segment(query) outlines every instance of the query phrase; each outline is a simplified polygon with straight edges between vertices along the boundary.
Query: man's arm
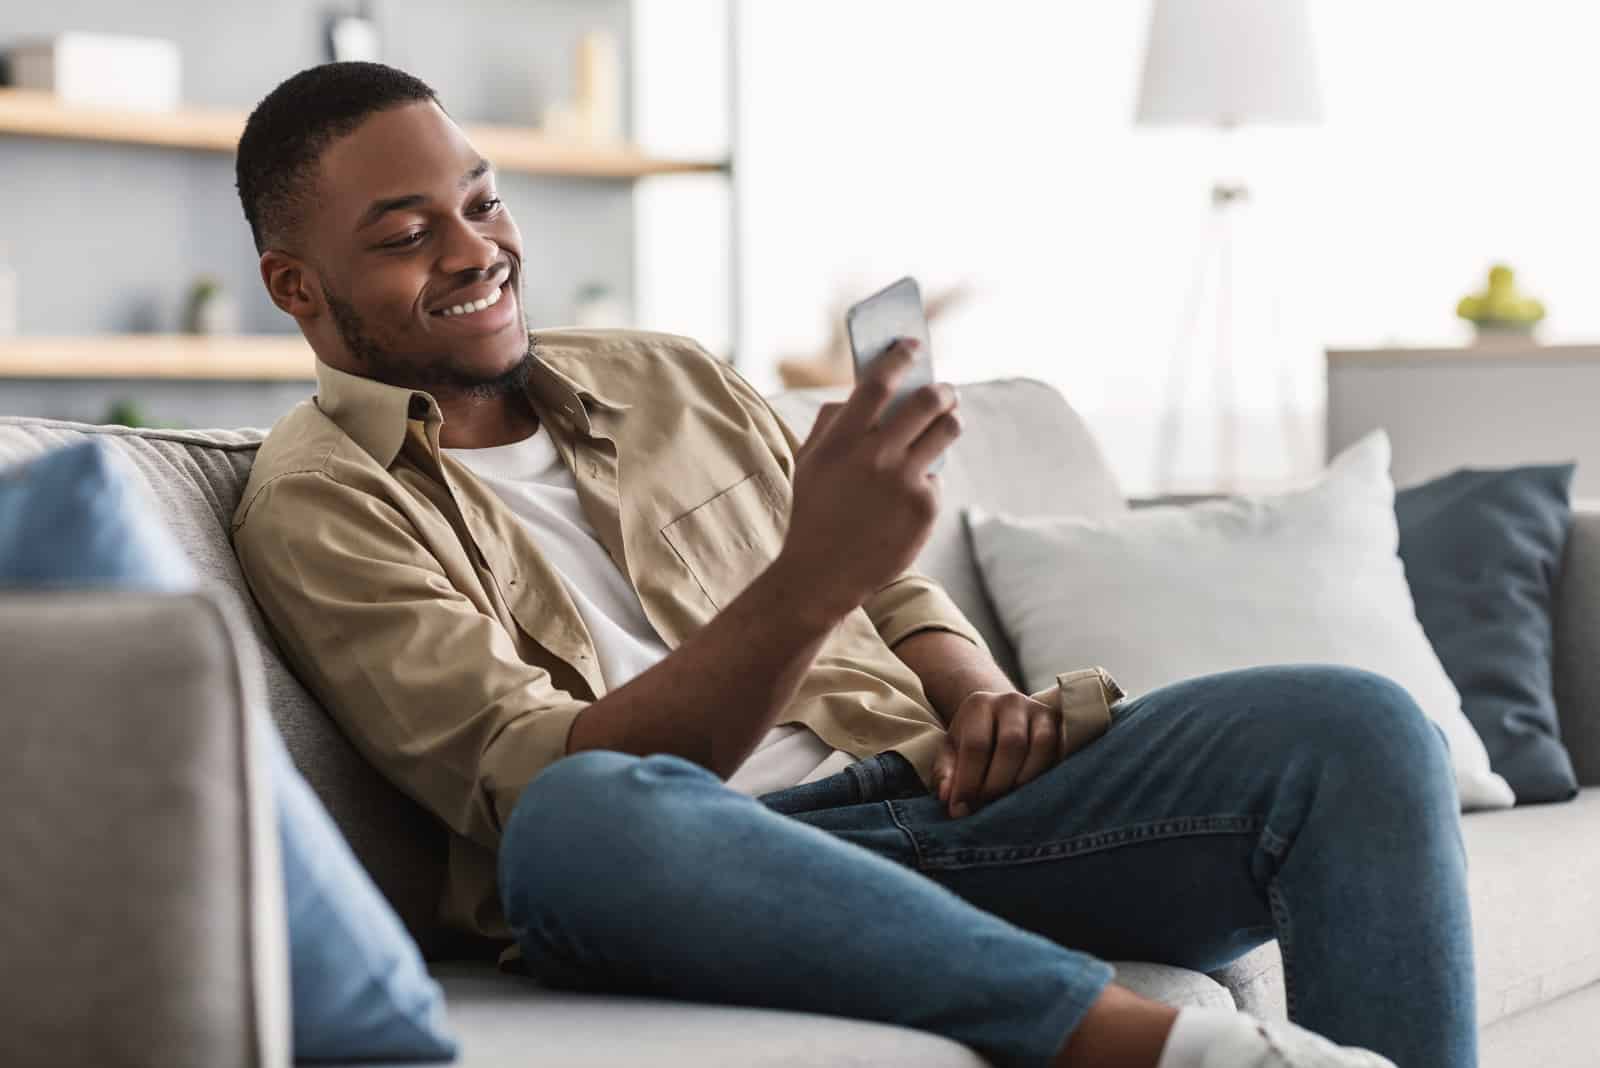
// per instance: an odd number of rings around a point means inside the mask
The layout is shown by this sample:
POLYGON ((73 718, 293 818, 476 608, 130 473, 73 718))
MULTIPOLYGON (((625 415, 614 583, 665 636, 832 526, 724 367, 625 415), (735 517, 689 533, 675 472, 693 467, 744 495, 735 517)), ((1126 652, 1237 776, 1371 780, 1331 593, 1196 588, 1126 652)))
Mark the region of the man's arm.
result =
POLYGON ((654 666, 587 707, 571 725, 566 750, 607 749, 644 755, 664 752, 684 756, 726 779, 753 750, 790 702, 831 630, 843 616, 812 596, 813 583, 779 559, 720 613, 654 666))
POLYGON ((927 467, 960 433, 954 390, 945 385, 918 390, 884 422, 878 421, 910 363, 912 347, 898 344, 868 372, 846 403, 826 406, 804 445, 792 452, 788 432, 744 383, 729 371, 729 379, 764 434, 775 436, 786 470, 793 470, 793 501, 783 547, 770 567, 714 619, 645 673, 584 709, 570 728, 567 751, 601 748, 637 753, 668 752, 680 754, 725 777, 732 774, 788 705, 827 636, 841 620, 905 571, 925 542, 938 509, 937 484, 926 476, 927 467), (870 511, 877 521, 865 528, 853 519, 870 511))
POLYGON ((1015 688, 1008 677, 988 653, 968 639, 950 631, 929 629, 911 634, 892 647, 901 660, 920 678, 926 695, 943 723, 948 727, 963 701, 974 692, 1013 692, 1015 688))
POLYGON ((893 646, 895 653, 919 676, 928 698, 947 727, 945 746, 933 764, 933 788, 952 818, 961 818, 976 808, 1027 783, 1058 763, 1061 757, 1061 709, 1018 692, 987 651, 952 632, 923 629, 893 646))

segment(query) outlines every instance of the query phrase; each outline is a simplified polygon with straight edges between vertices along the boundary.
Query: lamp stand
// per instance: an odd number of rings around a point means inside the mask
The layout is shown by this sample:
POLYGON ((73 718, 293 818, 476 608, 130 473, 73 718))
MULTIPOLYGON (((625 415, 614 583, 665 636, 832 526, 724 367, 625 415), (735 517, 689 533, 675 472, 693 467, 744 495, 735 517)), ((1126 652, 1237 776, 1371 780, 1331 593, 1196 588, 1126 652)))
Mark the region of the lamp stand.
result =
MULTIPOLYGON (((1181 490, 1177 473, 1193 342, 1201 323, 1208 282, 1215 271, 1216 334, 1210 369, 1217 427, 1215 484, 1209 489, 1229 494, 1239 490, 1239 397, 1233 338, 1234 291, 1233 266, 1238 215, 1251 196, 1243 182, 1217 181, 1211 189, 1211 211, 1206 235, 1196 255, 1177 336, 1169 363, 1157 447, 1154 485, 1156 494, 1170 494, 1181 490)), ((1280 366, 1278 384, 1283 440, 1292 467, 1296 467, 1301 435, 1292 398, 1292 382, 1286 366, 1280 366)))

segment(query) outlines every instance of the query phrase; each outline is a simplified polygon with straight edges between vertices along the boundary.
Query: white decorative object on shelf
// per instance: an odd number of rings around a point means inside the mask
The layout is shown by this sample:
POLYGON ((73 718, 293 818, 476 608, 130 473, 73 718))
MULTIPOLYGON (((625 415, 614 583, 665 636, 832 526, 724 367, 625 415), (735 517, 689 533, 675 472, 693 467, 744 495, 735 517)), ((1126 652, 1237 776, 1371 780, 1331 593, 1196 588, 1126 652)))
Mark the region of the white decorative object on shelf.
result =
POLYGON ((180 105, 181 57, 177 43, 161 38, 68 32, 46 41, 14 47, 10 51, 11 76, 14 87, 50 91, 64 102, 151 111, 173 111, 180 105))
POLYGON ((556 103, 547 108, 544 118, 545 132, 554 137, 581 141, 611 143, 620 142, 623 134, 621 117, 623 78, 619 44, 614 34, 604 30, 592 30, 580 36, 574 56, 573 96, 570 103, 556 103))

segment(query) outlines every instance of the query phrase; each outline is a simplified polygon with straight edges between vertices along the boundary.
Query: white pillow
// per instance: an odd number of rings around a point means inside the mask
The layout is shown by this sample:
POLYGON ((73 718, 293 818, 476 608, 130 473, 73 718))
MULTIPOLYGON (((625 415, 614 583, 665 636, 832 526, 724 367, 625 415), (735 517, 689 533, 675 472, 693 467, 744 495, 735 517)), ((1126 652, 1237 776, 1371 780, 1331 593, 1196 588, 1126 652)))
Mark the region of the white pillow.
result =
POLYGON ((1490 767, 1485 748, 1461 710, 1460 699, 1419 623, 1400 559, 1388 438, 1379 430, 1344 451, 1311 488, 1279 495, 1142 509, 1099 520, 1068 518, 1022 519, 967 511, 977 563, 1005 631, 1016 649, 1029 691, 1041 689, 1061 671, 1091 663, 1105 666, 1132 695, 1191 677, 1252 666, 1314 662, 1365 668, 1402 684, 1448 738, 1463 809, 1510 807, 1513 791, 1490 767))

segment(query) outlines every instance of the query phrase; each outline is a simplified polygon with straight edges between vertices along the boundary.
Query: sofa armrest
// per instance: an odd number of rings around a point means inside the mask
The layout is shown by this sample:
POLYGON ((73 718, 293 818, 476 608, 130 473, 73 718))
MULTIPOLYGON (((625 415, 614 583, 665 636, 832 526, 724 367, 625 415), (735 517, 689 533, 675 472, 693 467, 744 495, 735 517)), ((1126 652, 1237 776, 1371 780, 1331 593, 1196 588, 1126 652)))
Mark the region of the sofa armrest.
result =
POLYGON ((1575 509, 1556 598, 1554 636, 1554 686, 1564 743, 1571 756, 1581 785, 1600 786, 1600 504, 1575 509))
POLYGON ((222 597, 209 594, 0 594, 0 703, 0 959, 6 962, 0 991, 0 1065, 229 1065, 272 1068, 289 1063, 287 969, 276 826, 250 716, 262 715, 253 647, 222 597))

